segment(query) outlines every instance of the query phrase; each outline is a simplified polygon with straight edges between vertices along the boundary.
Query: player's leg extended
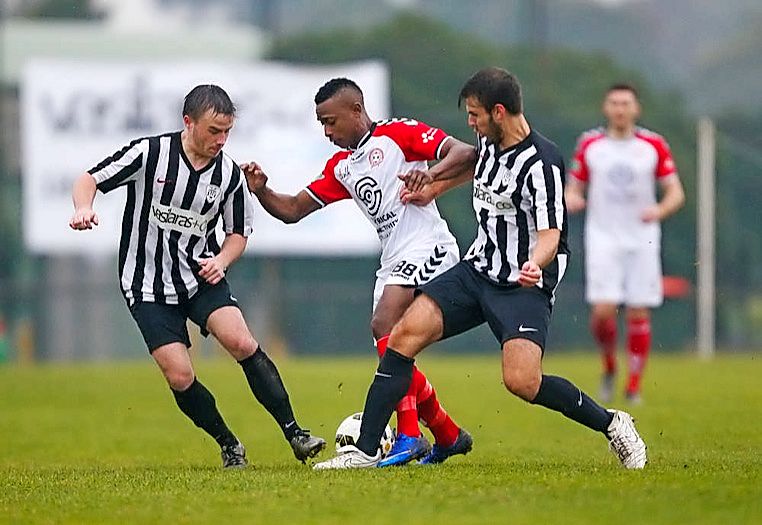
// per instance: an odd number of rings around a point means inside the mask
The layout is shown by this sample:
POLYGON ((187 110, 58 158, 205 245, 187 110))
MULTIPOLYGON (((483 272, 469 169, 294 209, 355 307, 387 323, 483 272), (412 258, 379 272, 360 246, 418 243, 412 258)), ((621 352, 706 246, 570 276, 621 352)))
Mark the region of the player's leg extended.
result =
MULTIPOLYGON (((399 285, 386 285, 374 310, 371 325, 373 335, 376 340, 376 346, 379 357, 383 357, 387 347, 389 335, 393 326, 402 316, 414 299, 412 287, 399 285)), ((396 407, 397 417, 397 433, 408 437, 417 438, 421 435, 418 426, 418 413, 416 399, 416 388, 422 374, 414 366, 413 378, 410 389, 396 407)))
POLYGON ((603 370, 600 391, 600 399, 605 402, 609 402, 613 399, 614 384, 617 368, 616 356, 617 338, 617 305, 609 303, 597 303, 592 305, 590 320, 590 326, 591 332, 598 344, 601 352, 603 370))
POLYGON ((429 297, 422 295, 415 300, 392 330, 387 350, 381 360, 366 400, 361 435, 358 441, 358 448, 363 451, 375 453, 380 437, 393 409, 408 390, 412 381, 415 356, 424 348, 441 337, 443 329, 442 313, 437 304, 429 297))
POLYGON ((360 436, 356 445, 357 450, 315 465, 315 469, 328 469, 370 467, 377 465, 381 458, 379 444, 381 437, 395 407, 409 388, 413 376, 414 358, 423 348, 441 337, 443 324, 441 311, 435 302, 424 294, 417 298, 392 330, 387 350, 381 359, 366 398, 360 436))
POLYGON ((211 393, 195 376, 186 346, 182 343, 177 342, 164 345, 154 350, 152 356, 162 372, 170 387, 179 408, 196 426, 202 429, 214 439, 221 446, 224 468, 246 466, 245 451, 243 447, 227 426, 217 408, 215 400, 211 393))
POLYGON ((300 428, 294 416, 289 397, 277 368, 257 342, 247 327, 239 308, 235 306, 224 306, 213 311, 208 317, 206 324, 208 331, 214 335, 222 345, 241 365, 251 390, 255 397, 275 419, 292 448, 297 459, 303 461, 318 454, 326 445, 323 439, 309 435, 309 431, 300 428))
POLYGON ((629 376, 625 394, 628 400, 636 403, 640 401, 640 389, 642 376, 646 365, 651 346, 651 332, 650 309, 643 307, 628 307, 626 312, 628 347, 628 366, 629 376))

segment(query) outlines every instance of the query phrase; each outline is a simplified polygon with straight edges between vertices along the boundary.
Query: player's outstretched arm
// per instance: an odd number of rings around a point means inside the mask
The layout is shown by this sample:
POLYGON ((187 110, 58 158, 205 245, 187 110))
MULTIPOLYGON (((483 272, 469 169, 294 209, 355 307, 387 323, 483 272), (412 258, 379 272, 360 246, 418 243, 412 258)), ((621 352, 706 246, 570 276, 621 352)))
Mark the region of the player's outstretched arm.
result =
POLYGON ((424 206, 448 191, 456 187, 466 183, 473 179, 473 169, 466 169, 456 177, 443 180, 434 181, 424 186, 420 191, 416 192, 408 190, 407 186, 403 186, 399 196, 404 204, 412 204, 420 206, 424 206))
POLYGON ((88 172, 84 173, 75 181, 72 192, 72 198, 75 210, 69 224, 72 229, 81 230, 92 229, 93 226, 98 225, 98 218, 92 207, 95 195, 97 189, 95 180, 88 172))
POLYGON ((262 206, 269 214, 285 223, 295 223, 321 207, 304 189, 296 195, 292 195, 277 193, 267 186, 267 177, 258 164, 251 162, 240 166, 246 178, 249 189, 257 198, 262 206))
MULTIPOLYGON (((429 202, 433 198, 458 185, 472 178, 476 161, 476 152, 475 148, 452 137, 448 137, 442 145, 440 153, 441 159, 437 164, 425 171, 415 170, 397 176, 404 182, 410 198, 422 202, 429 198, 429 202), (425 186, 438 182, 431 190, 424 191, 425 186), (456 181, 448 182, 452 179, 457 179, 456 181), (415 195, 419 192, 424 192, 419 195, 415 195)), ((401 195, 405 203, 405 197, 401 195)))
POLYGON ((449 137, 442 145, 440 154, 441 160, 435 165, 431 167, 428 171, 434 181, 442 181, 463 176, 469 172, 472 178, 477 158, 475 148, 453 137, 449 137))

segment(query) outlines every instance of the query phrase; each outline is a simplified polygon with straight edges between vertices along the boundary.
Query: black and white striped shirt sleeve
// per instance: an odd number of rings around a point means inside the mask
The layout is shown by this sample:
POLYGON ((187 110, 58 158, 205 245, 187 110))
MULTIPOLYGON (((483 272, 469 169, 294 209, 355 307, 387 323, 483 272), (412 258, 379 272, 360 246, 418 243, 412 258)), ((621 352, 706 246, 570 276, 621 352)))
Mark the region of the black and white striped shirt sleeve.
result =
POLYGON ((145 168, 145 160, 147 156, 148 140, 138 139, 121 149, 92 168, 87 171, 95 178, 97 189, 105 193, 117 188, 137 179, 143 172, 145 168))
POLYGON ((530 175, 530 180, 528 185, 533 198, 536 229, 539 231, 549 229, 564 229, 564 212, 562 167, 542 161, 531 168, 530 175))
POLYGON ((235 188, 228 197, 224 205, 223 212, 223 226, 226 234, 239 234, 245 237, 250 236, 253 232, 254 204, 253 199, 251 195, 240 171, 236 170, 239 176, 239 181, 235 188))

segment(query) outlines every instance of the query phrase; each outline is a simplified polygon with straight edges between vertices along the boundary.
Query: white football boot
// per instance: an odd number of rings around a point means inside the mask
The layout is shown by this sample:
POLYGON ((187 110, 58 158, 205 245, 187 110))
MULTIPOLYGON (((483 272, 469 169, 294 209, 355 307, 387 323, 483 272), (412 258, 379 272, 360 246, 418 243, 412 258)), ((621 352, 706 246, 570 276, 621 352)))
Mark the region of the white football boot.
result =
POLYGON ((628 469, 643 469, 647 462, 646 445, 638 433, 635 427, 633 418, 628 413, 617 410, 609 410, 613 415, 613 419, 607 430, 607 435, 609 439, 609 448, 618 458, 624 467, 628 469))
POLYGON ((315 464, 312 469, 316 470, 347 469, 375 467, 381 459, 382 455, 379 449, 375 456, 369 456, 351 444, 342 448, 342 453, 329 460, 315 464))

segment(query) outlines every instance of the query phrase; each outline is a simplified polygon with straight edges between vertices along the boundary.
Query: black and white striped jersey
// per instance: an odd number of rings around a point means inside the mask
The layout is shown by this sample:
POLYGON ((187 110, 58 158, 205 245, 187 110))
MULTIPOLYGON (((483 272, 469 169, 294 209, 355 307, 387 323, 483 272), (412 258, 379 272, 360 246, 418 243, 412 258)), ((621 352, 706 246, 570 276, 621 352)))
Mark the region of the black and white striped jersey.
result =
POLYGON ((194 295, 203 279, 198 276, 200 258, 216 255, 221 249, 214 232, 221 216, 225 234, 235 233, 248 237, 253 229, 253 206, 241 169, 222 151, 206 166, 198 171, 193 168, 181 146, 181 131, 158 136, 137 139, 88 171, 94 178, 98 189, 105 193, 122 186, 127 187, 127 198, 123 216, 119 253, 119 271, 122 290, 129 304, 139 301, 176 304, 194 295))
POLYGON ((473 204, 478 225, 477 236, 464 258, 483 276, 497 284, 505 286, 520 286, 517 281, 521 267, 530 257, 537 241, 537 230, 559 229, 561 233, 557 254, 553 261, 543 269, 543 274, 538 286, 552 298, 556 287, 565 273, 568 258, 566 212, 563 194, 565 171, 562 157, 556 145, 534 130, 520 143, 505 150, 481 136, 477 136, 477 151, 478 159, 475 171, 473 191, 473 204))

